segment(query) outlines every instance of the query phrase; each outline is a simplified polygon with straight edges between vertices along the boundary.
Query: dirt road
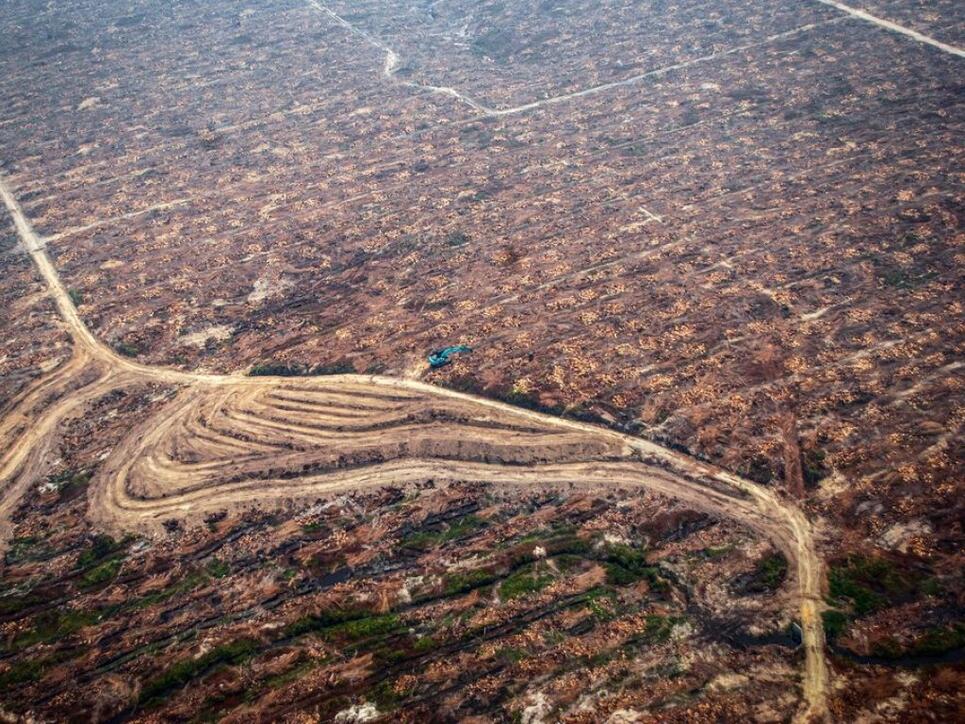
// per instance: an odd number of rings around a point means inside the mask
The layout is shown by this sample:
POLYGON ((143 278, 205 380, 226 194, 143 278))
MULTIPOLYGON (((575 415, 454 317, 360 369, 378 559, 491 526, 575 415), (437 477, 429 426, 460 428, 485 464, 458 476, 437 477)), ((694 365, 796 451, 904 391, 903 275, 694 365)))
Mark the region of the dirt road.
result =
POLYGON ((965 59, 965 50, 939 41, 931 37, 907 27, 874 15, 865 11, 834 0, 817 0, 815 1, 834 8, 854 18, 874 25, 894 33, 905 36, 923 44, 936 48, 941 51, 965 59))
POLYGON ((13 218, 21 241, 43 277, 74 342, 74 358, 25 393, 0 425, 4 447, 0 457, 0 533, 5 541, 10 535, 10 518, 24 492, 42 476, 44 460, 61 423, 69 416, 82 413, 87 403, 110 390, 143 382, 174 384, 182 388, 173 401, 123 440, 106 461, 92 484, 89 514, 106 527, 141 531, 155 529, 166 519, 190 519, 230 507, 270 506, 352 490, 433 479, 437 481, 472 480, 512 486, 554 485, 640 487, 687 502, 690 506, 733 519, 769 538, 788 558, 793 575, 789 585, 800 610, 806 658, 801 721, 826 719, 828 678, 820 613, 823 573, 810 522, 794 504, 768 489, 650 442, 580 422, 553 417, 407 379, 357 375, 297 379, 200 374, 144 365, 119 355, 96 339, 81 319, 35 231, 2 176, 0 197, 13 218))
POLYGON ((965 57, 965 50, 939 41, 915 30, 834 0, 814 0, 844 13, 840 17, 804 25, 779 33, 759 38, 753 42, 642 73, 619 80, 593 86, 511 107, 493 108, 453 87, 432 85, 398 80, 395 76, 402 63, 399 54, 380 39, 356 26, 316 0, 307 0, 308 5, 372 46, 386 54, 382 72, 383 77, 411 88, 449 96, 469 106, 482 115, 488 117, 501 117, 531 112, 547 106, 562 103, 632 85, 679 70, 750 50, 849 19, 856 19, 900 35, 958 57, 965 57))

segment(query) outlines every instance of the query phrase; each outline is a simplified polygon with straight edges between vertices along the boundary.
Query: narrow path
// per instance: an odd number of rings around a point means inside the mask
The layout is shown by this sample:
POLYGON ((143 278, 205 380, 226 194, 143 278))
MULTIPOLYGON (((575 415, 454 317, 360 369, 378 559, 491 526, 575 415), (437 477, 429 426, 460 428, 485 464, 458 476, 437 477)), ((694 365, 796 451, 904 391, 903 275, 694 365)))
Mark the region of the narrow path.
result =
MULTIPOLYGON (((712 61, 759 47, 804 33, 820 27, 840 22, 842 17, 829 20, 807 24, 765 37, 756 41, 642 73, 623 79, 507 108, 493 108, 482 103, 453 87, 417 83, 410 81, 395 81, 405 86, 434 93, 448 95, 469 106, 484 116, 496 118, 526 113, 543 107, 570 101, 638 83, 644 80, 712 61)), ((385 78, 394 80, 401 63, 399 54, 379 38, 356 26, 316 0, 307 0, 308 5, 324 14, 351 33, 361 38, 368 44, 386 53, 382 73, 385 78)))
POLYGON ((498 117, 513 115, 528 112, 550 105, 562 103, 623 87, 633 85, 647 79, 661 76, 675 71, 710 62, 805 33, 820 27, 840 22, 840 18, 814 23, 807 24, 765 37, 757 41, 645 72, 621 80, 590 87, 582 90, 552 97, 505 109, 487 109, 487 115, 498 117))
POLYGON ((416 89, 449 96, 469 106, 478 112, 491 115, 492 111, 472 98, 451 87, 420 84, 410 81, 399 81, 394 78, 401 65, 401 59, 395 51, 379 39, 349 22, 330 9, 316 0, 307 0, 308 5, 324 14, 351 33, 361 38, 367 43, 386 53, 382 73, 385 78, 394 80, 404 86, 416 89))
POLYGON ((17 405, 0 420, 0 471, 0 556, 4 553, 13 532, 12 516, 30 485, 41 476, 46 462, 43 458, 49 441, 64 419, 81 410, 91 400, 113 388, 109 372, 102 372, 85 385, 81 378, 91 361, 88 354, 81 352, 35 385, 20 397, 17 405))
MULTIPOLYGON (((507 108, 492 108, 453 87, 423 84, 407 81, 396 81, 405 86, 450 96, 464 103, 485 116, 495 118, 519 114, 636 84, 644 80, 712 61, 763 46, 829 25, 841 22, 844 18, 836 18, 807 24, 783 32, 770 35, 753 42, 642 73, 623 79, 507 108)), ((834 0, 815 0, 820 3, 836 9, 850 16, 912 39, 958 57, 965 57, 965 50, 939 41, 912 29, 873 15, 865 11, 834 0)), ((306 0, 310 6, 328 16, 347 30, 386 54, 382 76, 392 80, 402 63, 398 53, 381 40, 349 22, 316 0, 306 0)))
POLYGON ((865 11, 834 0, 815 0, 827 6, 833 7, 853 17, 875 25, 891 32, 903 35, 916 41, 930 46, 960 58, 965 58, 965 50, 939 41, 912 29, 871 14, 865 11))

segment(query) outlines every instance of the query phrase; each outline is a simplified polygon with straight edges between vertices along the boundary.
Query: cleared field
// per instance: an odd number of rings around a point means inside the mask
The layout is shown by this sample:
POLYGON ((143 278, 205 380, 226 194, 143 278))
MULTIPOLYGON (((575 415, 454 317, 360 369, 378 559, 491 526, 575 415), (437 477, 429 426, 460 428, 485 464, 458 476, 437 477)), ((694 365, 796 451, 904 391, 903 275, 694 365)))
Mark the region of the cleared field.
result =
POLYGON ((122 531, 144 532, 167 521, 193 520, 237 506, 272 509, 284 501, 430 480, 486 482, 512 486, 641 486, 734 519, 767 537, 792 561, 806 657, 802 719, 823 715, 827 707, 827 671, 818 602, 823 570, 807 519, 796 507, 757 485, 654 444, 598 428, 406 380, 345 375, 295 385, 276 378, 233 378, 150 367, 124 359, 100 343, 86 328, 23 211, 0 178, 0 191, 20 236, 70 330, 76 348, 72 365, 28 394, 7 420, 35 417, 32 425, 7 431, 10 446, 1 461, 0 479, 6 483, 3 528, 27 486, 38 478, 42 455, 65 418, 108 391, 144 380, 194 387, 135 430, 116 449, 98 474, 90 494, 89 513, 93 520, 122 531), (49 406, 37 412, 35 398, 42 393, 49 406))
MULTIPOLYGON (((486 485, 514 491, 643 489, 738 524, 771 542, 789 566, 788 610, 800 621, 804 643, 802 720, 826 717, 830 695, 822 613, 829 604, 848 609, 831 632, 911 622, 910 641, 929 640, 959 588, 962 426, 963 112, 960 7, 937 2, 925 12, 887 1, 862 10, 832 2, 567 3, 334 3, 258 0, 240 8, 228 3, 78 2, 66 8, 15 0, 0 10, 0 190, 17 235, 4 231, 13 302, 5 319, 25 323, 5 364, 0 534, 10 539, 70 428, 112 395, 165 387, 165 394, 132 403, 144 418, 100 452, 83 483, 89 520, 120 537, 139 534, 157 541, 183 529, 387 487, 486 485), (891 589, 865 598, 840 572, 887 570, 853 563, 852 550, 936 572, 913 597, 906 582, 881 577, 891 589), (257 364, 356 372, 296 379, 244 376, 257 364), (474 349, 443 370, 428 371, 424 354, 452 342, 474 349), (830 555, 849 555, 827 585, 816 529, 830 555), (25 250, 60 315, 55 321, 24 264, 25 250), (74 344, 68 361, 63 326, 74 344)), ((117 575, 118 558, 98 575, 117 575)))
MULTIPOLYGON (((404 374, 415 368, 429 349, 451 342, 469 343, 475 355, 427 379, 493 396, 584 412, 699 455, 761 481, 800 486, 783 462, 787 441, 773 429, 793 417, 795 442, 813 463, 809 486, 831 473, 898 486, 888 436, 903 435, 917 477, 947 480, 953 470, 921 456, 938 441, 920 431, 956 428, 954 363, 962 353, 953 289, 960 283, 961 102, 958 58, 815 1, 789 9, 774 3, 683 4, 672 13, 653 7, 589 31, 585 6, 552 20, 554 41, 514 15, 515 51, 498 62, 464 45, 509 22, 493 5, 455 5, 433 18, 402 2, 391 12, 290 2, 253 4, 243 15, 210 7, 186 21, 177 8, 72 5, 73 30, 41 12, 57 41, 8 46, 5 92, 13 101, 0 128, 9 183, 44 237, 66 281, 82 298, 80 313, 102 339, 157 364, 232 371, 269 359, 404 374), (497 109, 540 99, 641 76, 638 81, 507 116, 489 118, 450 95, 415 88, 408 83, 452 87, 497 109), (534 90, 503 103, 486 93, 511 89, 501 75, 526 71, 534 90), (605 69, 586 46, 592 36, 634 61, 605 69), (89 69, 84 52, 101 47, 111 61, 89 69), (886 417, 875 434, 860 425, 871 409, 886 417), (386 47, 401 58, 399 68, 385 76, 386 47), (50 108, 23 127, 26 108, 50 108), (79 149, 63 145, 66 136, 83 140, 79 149), (906 394, 922 404, 892 405, 906 394), (42 88, 51 104, 31 101, 42 88)), ((958 22, 957 8, 941 8, 947 23, 958 22)))

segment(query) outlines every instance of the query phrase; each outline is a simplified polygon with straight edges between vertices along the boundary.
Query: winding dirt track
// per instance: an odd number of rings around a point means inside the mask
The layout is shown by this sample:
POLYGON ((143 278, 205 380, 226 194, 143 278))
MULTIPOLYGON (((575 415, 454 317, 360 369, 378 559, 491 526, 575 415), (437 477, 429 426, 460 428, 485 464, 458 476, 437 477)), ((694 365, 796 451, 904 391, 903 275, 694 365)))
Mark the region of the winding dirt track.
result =
POLYGON ((174 384, 182 388, 170 404, 127 436, 105 461, 91 487, 89 515, 104 527, 151 532, 168 519, 191 519, 229 507, 270 506, 346 491, 423 481, 480 481, 513 486, 558 485, 640 487, 684 501, 690 506, 733 519, 772 540, 791 562, 791 591, 799 603, 805 651, 803 722, 827 719, 828 678, 820 613, 823 574, 810 523, 797 507, 773 491, 655 444, 591 425, 541 414, 415 381, 376 376, 350 375, 294 379, 200 374, 143 365, 120 356, 97 340, 81 320, 44 248, 4 179, 0 176, 0 197, 13 218, 21 241, 43 277, 74 342, 74 358, 24 393, 0 424, 4 448, 0 456, 0 540, 10 537, 12 514, 26 490, 39 478, 61 422, 107 391, 143 382, 174 384))

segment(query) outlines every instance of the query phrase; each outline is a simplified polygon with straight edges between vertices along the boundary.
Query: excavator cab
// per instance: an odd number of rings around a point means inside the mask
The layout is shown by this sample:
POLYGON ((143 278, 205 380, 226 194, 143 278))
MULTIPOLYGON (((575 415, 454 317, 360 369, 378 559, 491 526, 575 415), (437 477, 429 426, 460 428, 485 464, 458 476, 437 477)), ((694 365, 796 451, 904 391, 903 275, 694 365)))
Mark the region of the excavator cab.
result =
POLYGON ((428 355, 428 361, 431 368, 436 369, 440 368, 450 363, 453 356, 462 353, 469 353, 473 351, 470 347, 463 345, 449 346, 433 352, 428 355))

